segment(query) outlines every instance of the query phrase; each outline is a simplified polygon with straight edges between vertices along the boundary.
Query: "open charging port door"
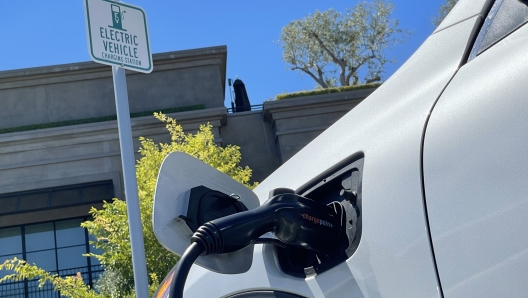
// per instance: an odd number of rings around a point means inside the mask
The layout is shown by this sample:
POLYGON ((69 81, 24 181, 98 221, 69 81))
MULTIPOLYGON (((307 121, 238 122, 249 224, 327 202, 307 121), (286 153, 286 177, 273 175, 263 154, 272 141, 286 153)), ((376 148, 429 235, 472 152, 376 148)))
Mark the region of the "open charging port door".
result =
MULTIPOLYGON (((153 219, 153 226, 156 237, 165 248, 179 256, 183 254, 191 242, 190 239, 196 228, 208 221, 231 214, 256 208, 260 205, 258 198, 250 189, 223 173, 199 160, 182 152, 175 152, 168 155, 163 162, 158 177, 154 196, 153 219)), ((253 255, 253 244, 235 252, 201 256, 194 262, 207 269, 224 274, 236 274, 248 271, 251 267, 253 255)))

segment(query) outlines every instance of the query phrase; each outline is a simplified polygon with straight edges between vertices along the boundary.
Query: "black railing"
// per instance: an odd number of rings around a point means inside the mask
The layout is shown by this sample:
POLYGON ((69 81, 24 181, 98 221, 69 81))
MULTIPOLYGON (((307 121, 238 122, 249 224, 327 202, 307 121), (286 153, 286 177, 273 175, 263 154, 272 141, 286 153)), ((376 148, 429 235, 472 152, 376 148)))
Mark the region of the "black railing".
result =
MULTIPOLYGON (((38 280, 33 280, 29 281, 11 282, 5 283, 7 282, 0 283, 0 297, 5 298, 57 298, 61 297, 59 292, 56 292, 51 284, 47 281, 41 288, 39 285, 38 280)), ((51 273, 58 273, 61 277, 74 276, 80 274, 86 284, 93 288, 93 283, 103 271, 102 265, 95 265, 90 267, 84 267, 61 270, 51 273)))
POLYGON ((252 105, 249 107, 236 107, 228 108, 227 110, 228 114, 244 112, 253 111, 259 111, 263 109, 263 104, 260 104, 256 105, 252 105))

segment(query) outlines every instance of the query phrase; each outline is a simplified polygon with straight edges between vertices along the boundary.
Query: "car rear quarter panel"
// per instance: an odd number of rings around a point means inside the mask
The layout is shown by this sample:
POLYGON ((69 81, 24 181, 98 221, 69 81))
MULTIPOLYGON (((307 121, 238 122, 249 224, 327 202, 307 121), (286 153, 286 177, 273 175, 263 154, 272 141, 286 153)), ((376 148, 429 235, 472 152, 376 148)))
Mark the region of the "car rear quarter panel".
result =
POLYGON ((351 156, 363 151, 365 158, 363 184, 363 235, 356 253, 344 263, 315 277, 304 279, 296 278, 283 274, 276 264, 273 249, 268 245, 255 247, 253 267, 246 273, 238 275, 221 275, 193 266, 186 285, 185 297, 204 297, 221 296, 253 289, 275 289, 287 291, 310 297, 440 297, 424 211, 421 177, 421 149, 423 129, 431 108, 460 65, 479 20, 478 15, 432 35, 420 48, 395 74, 367 99, 351 111, 292 158, 256 188, 255 192, 264 203, 270 190, 279 187, 297 189, 351 156))

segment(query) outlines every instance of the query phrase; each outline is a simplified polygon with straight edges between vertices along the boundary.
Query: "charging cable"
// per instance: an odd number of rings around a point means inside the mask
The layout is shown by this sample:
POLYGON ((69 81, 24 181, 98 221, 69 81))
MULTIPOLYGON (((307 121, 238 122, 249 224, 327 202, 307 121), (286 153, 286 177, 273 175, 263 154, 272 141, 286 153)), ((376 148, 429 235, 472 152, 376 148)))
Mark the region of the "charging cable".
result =
POLYGON ((336 245, 343 231, 345 217, 344 210, 339 203, 326 205, 295 194, 280 194, 271 198, 258 208, 233 214, 210 221, 198 228, 191 239, 191 244, 184 253, 177 264, 175 277, 171 284, 171 298, 182 298, 184 285, 191 267, 195 260, 201 255, 228 253, 236 251, 256 242, 260 236, 271 231, 281 243, 288 246, 300 247, 321 254, 329 254, 336 245))

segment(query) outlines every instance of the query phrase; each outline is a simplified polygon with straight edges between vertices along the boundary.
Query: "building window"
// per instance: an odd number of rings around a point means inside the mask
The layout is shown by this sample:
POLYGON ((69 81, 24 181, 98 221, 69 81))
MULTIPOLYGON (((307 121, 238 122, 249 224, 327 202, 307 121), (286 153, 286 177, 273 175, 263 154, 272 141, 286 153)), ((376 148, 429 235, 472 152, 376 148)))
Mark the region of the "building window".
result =
MULTIPOLYGON (((48 271, 63 276, 76 275, 78 271, 82 276, 86 284, 93 286, 94 281, 103 270, 97 259, 83 256, 88 252, 101 253, 89 244, 90 237, 86 230, 79 225, 89 217, 78 218, 42 223, 0 229, 0 262, 17 257, 48 271)), ((52 286, 48 284, 40 290, 37 281, 21 281, 23 282, 5 283, 0 284, 0 297, 24 298, 29 297, 59 297, 59 293, 54 292, 52 286)), ((12 272, 3 269, 0 273, 0 278, 12 272)))
MULTIPOLYGON (((92 286, 103 270, 97 259, 83 256, 86 252, 101 253, 89 244, 89 240, 93 240, 86 230, 79 225, 87 220, 88 216, 74 218, 65 219, 0 228, 0 264, 6 260, 16 258, 25 260, 30 264, 35 264, 46 271, 64 276, 73 276, 80 273, 86 284, 92 286)), ((33 211, 43 211, 67 207, 99 203, 105 200, 110 201, 113 197, 113 186, 112 181, 104 181, 83 184, 0 195, 0 215, 11 214, 26 214, 31 217, 33 211)), ((60 293, 54 292, 51 284, 47 283, 43 288, 39 288, 37 280, 10 282, 0 283, 0 297, 19 298, 29 298, 36 297, 43 298, 60 297, 60 293)), ((2 270, 0 274, 0 278, 13 272, 2 270)))

